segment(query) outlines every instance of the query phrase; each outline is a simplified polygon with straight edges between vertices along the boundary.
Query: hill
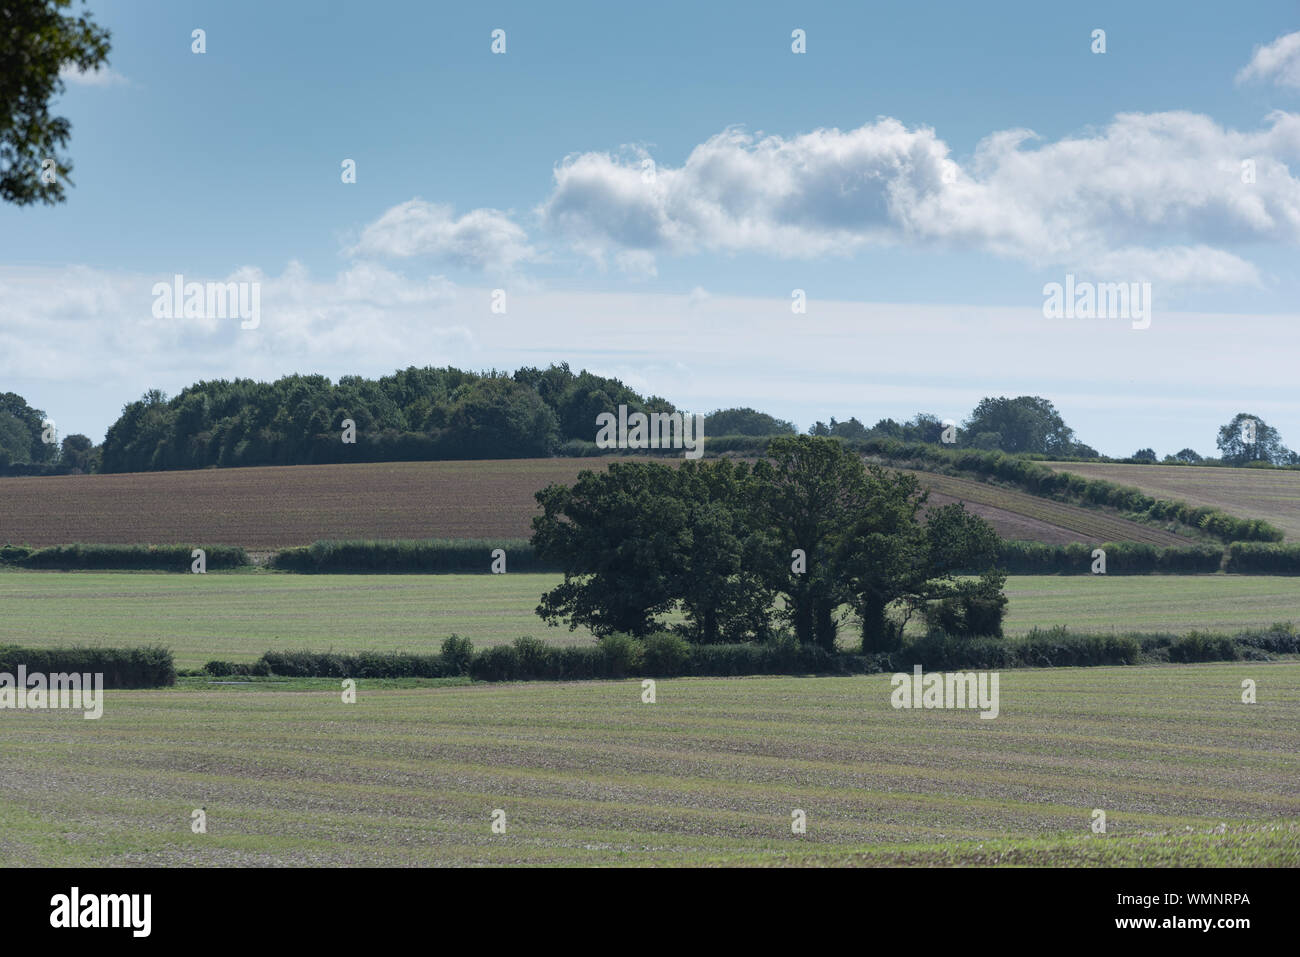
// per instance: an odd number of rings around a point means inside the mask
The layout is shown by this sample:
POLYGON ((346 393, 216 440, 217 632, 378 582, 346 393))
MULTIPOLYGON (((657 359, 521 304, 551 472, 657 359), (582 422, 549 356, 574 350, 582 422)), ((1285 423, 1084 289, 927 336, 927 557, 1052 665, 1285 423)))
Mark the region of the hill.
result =
POLYGON ((1214 507, 1237 517, 1265 520, 1283 530, 1288 541, 1300 540, 1300 471, 1267 469, 1062 462, 1041 463, 1053 469, 1136 487, 1153 496, 1183 500, 1193 505, 1214 507))
MULTIPOLYGON (((536 509, 534 494, 551 482, 572 483, 581 470, 605 467, 612 459, 527 459, 264 467, 2 479, 6 510, 0 521, 0 542, 42 545, 73 543, 222 543, 267 550, 310 543, 319 539, 376 538, 527 538, 536 509)), ((1071 542, 1130 541, 1162 545, 1189 544, 1190 540, 1154 527, 1129 521, 1104 510, 1078 507, 971 480, 921 472, 923 483, 933 489, 932 505, 961 500, 990 521, 1002 537, 1062 544, 1071 542)))

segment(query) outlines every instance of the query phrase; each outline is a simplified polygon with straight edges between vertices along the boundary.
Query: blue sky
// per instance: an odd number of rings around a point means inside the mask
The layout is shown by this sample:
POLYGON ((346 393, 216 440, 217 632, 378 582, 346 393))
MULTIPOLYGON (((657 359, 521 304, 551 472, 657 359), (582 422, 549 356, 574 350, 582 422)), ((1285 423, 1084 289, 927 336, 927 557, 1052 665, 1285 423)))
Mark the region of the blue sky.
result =
POLYGON ((131 2, 89 4, 112 35, 111 74, 70 78, 58 110, 72 121, 73 188, 63 207, 0 208, 0 384, 47 410, 63 434, 80 430, 99 440, 122 405, 155 385, 171 393, 199 378, 272 377, 291 372, 379 375, 410 364, 508 368, 567 359, 697 409, 749 404, 808 425, 815 419, 904 417, 921 410, 960 419, 982 395, 1037 393, 1052 398, 1082 439, 1114 455, 1152 444, 1162 455, 1188 445, 1212 453, 1215 428, 1238 411, 1255 411, 1300 445, 1300 405, 1294 388, 1300 308, 1300 42, 1300 7, 1290 1, 1194 10, 1180 3, 832 4, 486 4, 458 10, 427 3, 131 2), (151 286, 179 272, 196 281, 261 281, 263 324, 154 319, 151 286), (1152 327, 1137 331, 1121 320, 1052 320, 1042 317, 1043 285, 1071 274, 1099 282, 1152 282, 1152 327), (486 308, 495 288, 510 296, 505 316, 486 308), (791 290, 806 290, 808 314, 790 313, 791 290), (340 183, 340 162, 355 159, 357 183, 340 183), (806 30, 807 53, 791 53, 793 29, 806 30), (1242 160, 1257 163, 1257 182, 1240 183, 1242 160), (190 52, 193 29, 206 30, 206 53, 190 52), (506 53, 492 54, 490 33, 506 30, 506 53), (1106 53, 1090 50, 1096 28, 1106 30, 1106 53))

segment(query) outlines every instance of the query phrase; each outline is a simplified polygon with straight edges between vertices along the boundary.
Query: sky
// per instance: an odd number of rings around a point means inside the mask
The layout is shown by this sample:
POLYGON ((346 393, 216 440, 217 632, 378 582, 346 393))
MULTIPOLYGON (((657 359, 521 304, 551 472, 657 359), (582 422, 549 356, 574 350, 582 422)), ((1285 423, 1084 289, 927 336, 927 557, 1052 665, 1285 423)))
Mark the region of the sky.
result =
POLYGON ((694 411, 748 405, 793 421, 905 419, 921 411, 960 421, 984 395, 1047 396, 1082 439, 1105 453, 1214 451, 1216 430, 1240 411, 1258 415, 1300 447, 1300 3, 1009 3, 479 4, 288 2, 118 0, 87 5, 113 36, 108 70, 68 76, 54 112, 71 120, 72 185, 62 206, 0 207, 0 391, 16 391, 50 416, 61 435, 83 432, 99 442, 124 405, 154 387, 171 394, 201 379, 311 374, 380 376, 411 365, 505 370, 568 361, 694 411), (260 319, 158 315, 156 283, 256 282, 260 319), (1116 283, 1150 298, 1148 320, 1046 316, 1046 286, 1116 283))

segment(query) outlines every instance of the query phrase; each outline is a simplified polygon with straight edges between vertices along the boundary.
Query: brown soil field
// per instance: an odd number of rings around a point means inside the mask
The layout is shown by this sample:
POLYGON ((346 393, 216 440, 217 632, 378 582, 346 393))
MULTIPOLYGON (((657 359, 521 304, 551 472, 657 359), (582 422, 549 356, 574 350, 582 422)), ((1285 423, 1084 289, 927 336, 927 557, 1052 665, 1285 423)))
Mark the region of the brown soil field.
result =
MULTIPOLYGON (((379 463, 0 479, 4 508, 0 518, 0 543, 43 545, 72 543, 235 544, 257 551, 306 544, 319 539, 372 538, 528 538, 536 508, 534 493, 552 482, 571 484, 581 470, 605 467, 611 459, 552 459, 379 463)), ((930 502, 936 506, 959 500, 991 522, 1002 537, 1049 542, 1145 541, 1157 544, 1186 544, 1187 539, 1094 510, 1078 508, 967 480, 918 472, 932 489, 930 502)))

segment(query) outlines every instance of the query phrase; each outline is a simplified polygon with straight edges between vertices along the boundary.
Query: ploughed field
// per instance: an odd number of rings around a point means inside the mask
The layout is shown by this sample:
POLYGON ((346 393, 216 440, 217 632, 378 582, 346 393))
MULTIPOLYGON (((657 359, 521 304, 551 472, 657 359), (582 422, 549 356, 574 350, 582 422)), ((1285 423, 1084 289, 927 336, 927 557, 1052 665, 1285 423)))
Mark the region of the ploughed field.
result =
POLYGON ((126 865, 823 864, 1196 865, 1300 865, 1300 662, 1014 671, 1000 674, 1000 715, 988 721, 972 710, 896 710, 890 705, 891 676, 659 680, 654 704, 643 703, 640 681, 440 686, 436 683, 358 682, 356 703, 344 704, 335 681, 213 685, 188 679, 178 690, 108 691, 101 720, 66 711, 0 712, 0 865, 126 865), (1241 703, 1241 682, 1258 682, 1258 704, 1241 703), (1092 834, 1093 809, 1106 811, 1106 834, 1092 834), (207 833, 192 833, 191 814, 205 808, 207 833), (806 834, 791 833, 793 811, 806 815, 806 834), (505 833, 492 832, 493 811, 504 812, 505 833))
POLYGON ((1198 541, 1160 526, 1136 522, 1119 516, 1113 511, 1081 507, 971 479, 924 472, 913 472, 931 492, 929 504, 942 505, 954 501, 964 501, 969 509, 989 521, 1003 538, 1062 544, 1081 542, 1096 544, 1112 542, 1139 542, 1161 547, 1194 545, 1198 541))
MULTIPOLYGON (((198 668, 209 660, 252 661, 270 649, 436 652, 444 638, 455 631, 484 648, 530 634, 555 644, 592 643, 588 630, 548 627, 534 612, 542 593, 562 581, 560 575, 508 573, 504 575, 303 575, 258 572, 191 574, 0 571, 0 643, 42 647, 80 645, 120 646, 159 643, 172 649, 179 668, 198 668)), ((1186 632, 1194 629, 1230 632, 1300 619, 1300 579, 1293 576, 1078 576, 1013 576, 1008 579, 1008 634, 1022 634, 1034 627, 1065 625, 1075 632, 1186 632)), ((851 648, 858 638, 852 621, 841 627, 841 644, 851 648)))
MULTIPOLYGON (((538 513, 535 493, 551 483, 572 484, 581 470, 605 468, 614 458, 549 458, 525 460, 371 463, 0 479, 4 508, 0 515, 0 542, 38 546, 75 543, 126 544, 228 544, 262 551, 307 544, 319 539, 529 538, 532 517, 538 513)), ((1112 513, 1073 506, 973 481, 917 472, 933 491, 932 504, 961 500, 990 521, 1002 537, 1052 543, 1130 541, 1166 545, 1190 544, 1190 540, 1154 526, 1129 521, 1112 513)))
POLYGON ((1211 506, 1241 518, 1262 518, 1285 532, 1287 541, 1300 540, 1300 470, 1286 470, 1061 462, 1043 464, 1058 471, 1067 471, 1089 478, 1098 478, 1138 488, 1156 497, 1182 500, 1197 506, 1211 506))

